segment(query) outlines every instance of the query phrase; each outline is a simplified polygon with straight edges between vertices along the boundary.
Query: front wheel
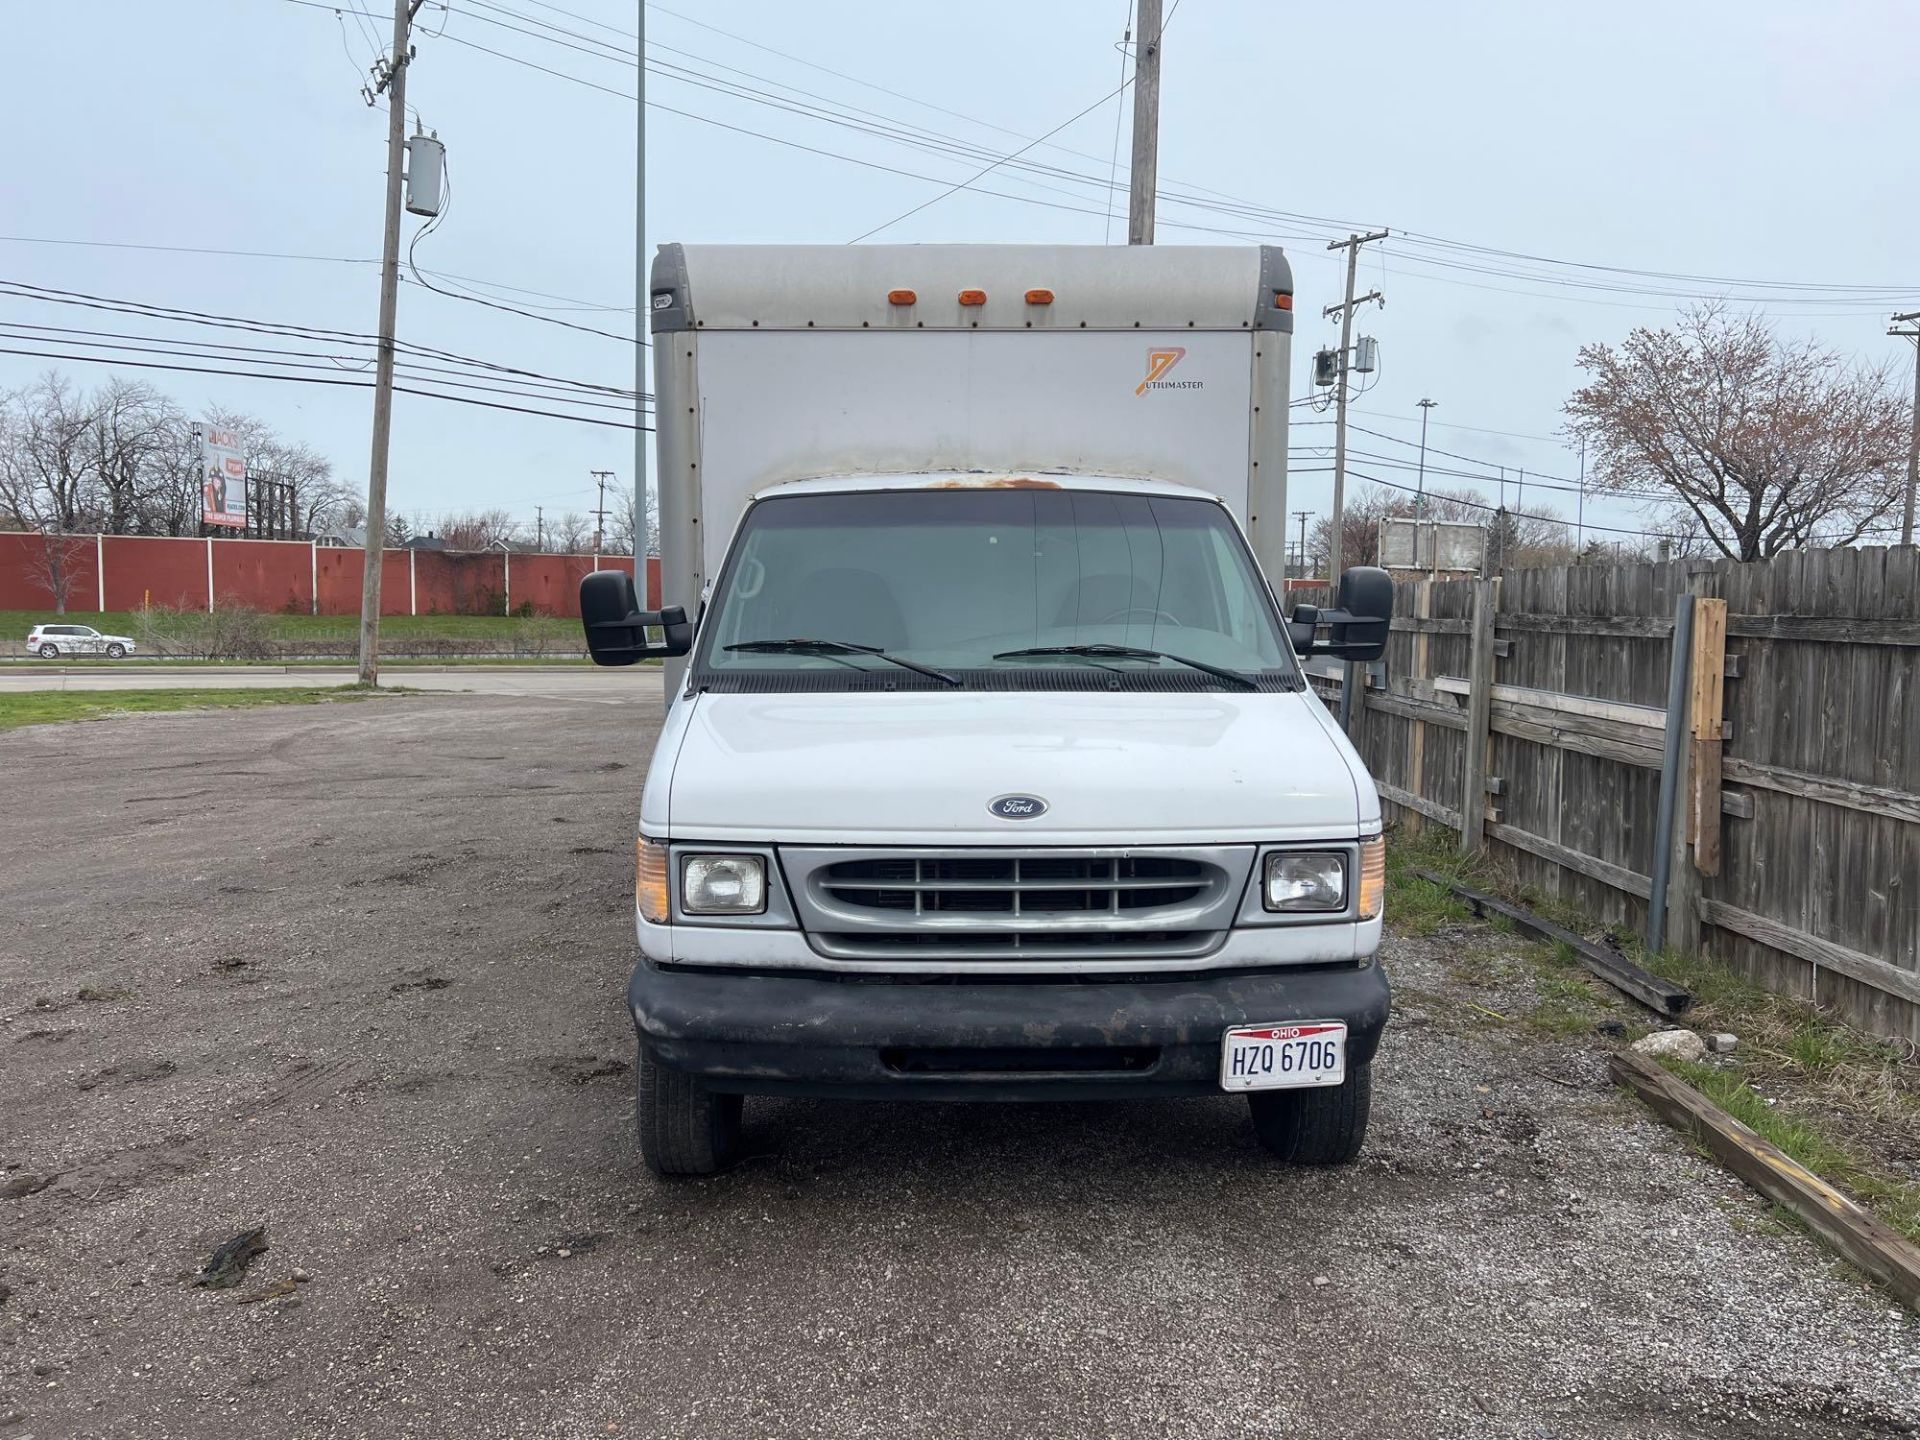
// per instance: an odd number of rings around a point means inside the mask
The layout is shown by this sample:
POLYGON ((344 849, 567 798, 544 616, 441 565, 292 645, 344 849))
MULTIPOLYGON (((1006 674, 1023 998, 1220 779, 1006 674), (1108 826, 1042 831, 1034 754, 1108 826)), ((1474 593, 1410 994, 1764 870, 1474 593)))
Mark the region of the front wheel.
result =
POLYGON ((44 643, 39 647, 37 652, 40 658, 49 660, 57 658, 59 653, 58 647, 51 643, 44 643))
POLYGON ((111 644, 106 647, 106 654, 109 659, 117 660, 125 658, 127 652, 124 646, 119 644, 111 644))
POLYGON ((1248 1100, 1255 1132, 1263 1147, 1282 1160, 1297 1164, 1327 1166, 1348 1163, 1357 1157, 1363 1145, 1370 1115, 1371 1065, 1352 1065, 1341 1085, 1249 1093, 1248 1100))
POLYGON ((655 1176, 708 1175, 726 1169, 739 1157, 743 1100, 740 1095, 712 1093, 695 1078, 657 1065, 643 1044, 638 1047, 636 1070, 638 1140, 643 1161, 655 1176))

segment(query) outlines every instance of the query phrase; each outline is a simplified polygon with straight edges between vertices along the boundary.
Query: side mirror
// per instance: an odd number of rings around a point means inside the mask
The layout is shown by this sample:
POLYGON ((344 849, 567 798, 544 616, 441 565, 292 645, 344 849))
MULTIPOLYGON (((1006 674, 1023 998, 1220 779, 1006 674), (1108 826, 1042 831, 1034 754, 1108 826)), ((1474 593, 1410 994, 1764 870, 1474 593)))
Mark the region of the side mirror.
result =
POLYGON ((645 659, 684 656, 692 649, 693 628, 682 607, 668 607, 658 612, 641 612, 634 579, 624 571, 594 571, 582 579, 580 596, 581 614, 589 652, 595 664, 607 666, 627 666, 645 659), (648 628, 659 628, 664 634, 660 642, 648 641, 648 628))
POLYGON ((1309 605, 1296 606, 1287 624, 1290 639, 1299 654, 1322 653, 1357 662, 1369 662, 1381 659, 1386 647, 1393 607, 1393 580, 1383 568, 1362 566, 1344 570, 1338 589, 1336 609, 1323 609, 1309 605), (1316 641, 1316 630, 1323 625, 1330 630, 1329 640, 1316 641))
POLYGON ((1289 639, 1297 653, 1304 656, 1313 650, 1321 613, 1320 607, 1303 604, 1296 605, 1287 623, 1289 639))
POLYGON ((1338 592, 1338 610, 1345 613, 1326 617, 1333 623, 1333 641, 1339 648, 1337 652, 1349 660, 1369 662, 1380 659, 1386 649, 1394 603, 1394 584, 1387 570, 1364 565, 1343 571, 1338 592))

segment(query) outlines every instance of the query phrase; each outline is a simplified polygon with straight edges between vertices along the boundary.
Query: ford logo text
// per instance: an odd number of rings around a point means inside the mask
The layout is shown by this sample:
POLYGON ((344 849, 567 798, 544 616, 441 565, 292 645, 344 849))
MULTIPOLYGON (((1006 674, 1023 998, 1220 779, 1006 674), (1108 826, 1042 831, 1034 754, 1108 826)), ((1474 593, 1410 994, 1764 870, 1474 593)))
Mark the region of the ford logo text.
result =
POLYGON ((1046 801, 1036 796, 1017 794, 999 796, 989 802, 988 807, 992 814, 1003 819, 1017 820, 1037 818, 1047 812, 1049 807, 1046 801))

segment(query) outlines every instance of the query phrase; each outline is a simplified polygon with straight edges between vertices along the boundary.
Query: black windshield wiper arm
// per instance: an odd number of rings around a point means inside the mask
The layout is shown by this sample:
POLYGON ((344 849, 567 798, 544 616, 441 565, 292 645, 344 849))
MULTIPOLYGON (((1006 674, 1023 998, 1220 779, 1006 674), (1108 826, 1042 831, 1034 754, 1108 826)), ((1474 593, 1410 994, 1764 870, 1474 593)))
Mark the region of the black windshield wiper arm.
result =
POLYGON ((726 652, 808 654, 829 657, 852 654, 870 656, 955 687, 964 685, 960 678, 947 672, 887 653, 878 647, 829 639, 789 638, 758 640, 735 643, 722 647, 726 652))
POLYGON ((1154 659, 1171 661, 1216 677, 1249 690, 1258 690, 1258 682, 1252 677, 1240 672, 1172 653, 1134 647, 1100 643, 1032 647, 996 653, 992 658, 999 659, 1052 655, 1087 657, 1154 659))

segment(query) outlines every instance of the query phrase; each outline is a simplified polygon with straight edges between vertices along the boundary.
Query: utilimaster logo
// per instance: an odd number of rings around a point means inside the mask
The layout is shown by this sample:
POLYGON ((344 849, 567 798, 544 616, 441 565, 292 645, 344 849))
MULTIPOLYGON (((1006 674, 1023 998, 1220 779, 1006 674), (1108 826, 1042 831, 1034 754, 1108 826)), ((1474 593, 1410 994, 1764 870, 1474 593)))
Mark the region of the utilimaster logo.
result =
POLYGON ((1150 390, 1189 389, 1203 388, 1204 382, 1199 380, 1170 380, 1166 378, 1188 352, 1184 347, 1150 348, 1148 355, 1148 373, 1135 389, 1136 396, 1143 396, 1150 390))

